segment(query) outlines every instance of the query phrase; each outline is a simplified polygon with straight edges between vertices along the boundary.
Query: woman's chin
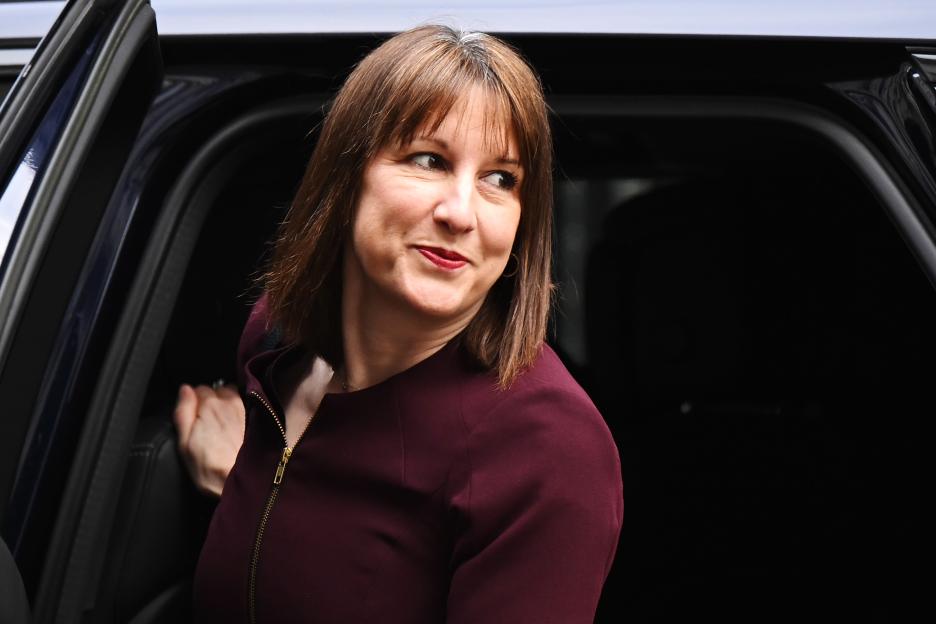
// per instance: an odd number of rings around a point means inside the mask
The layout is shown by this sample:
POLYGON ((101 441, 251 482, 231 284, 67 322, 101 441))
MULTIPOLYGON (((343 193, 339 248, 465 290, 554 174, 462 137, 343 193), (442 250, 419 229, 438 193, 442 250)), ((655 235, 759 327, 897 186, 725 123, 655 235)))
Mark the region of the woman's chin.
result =
POLYGON ((438 320, 455 320, 461 318, 470 318, 478 307, 469 303, 461 292, 453 292, 448 289, 428 289, 412 293, 407 298, 407 302, 419 315, 438 320))
POLYGON ((464 306, 448 303, 429 301, 423 301, 414 306, 420 315, 440 320, 453 320, 466 315, 464 306))

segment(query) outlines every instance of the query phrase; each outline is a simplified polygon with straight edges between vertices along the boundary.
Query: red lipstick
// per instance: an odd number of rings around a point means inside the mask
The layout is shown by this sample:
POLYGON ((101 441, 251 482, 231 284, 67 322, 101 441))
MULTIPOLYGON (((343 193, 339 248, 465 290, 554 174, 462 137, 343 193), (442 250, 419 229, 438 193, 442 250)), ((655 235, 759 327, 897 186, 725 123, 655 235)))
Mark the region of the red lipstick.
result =
POLYGON ((449 270, 457 269, 468 263, 467 259, 455 252, 441 248, 420 246, 416 248, 423 256, 441 268, 449 270))

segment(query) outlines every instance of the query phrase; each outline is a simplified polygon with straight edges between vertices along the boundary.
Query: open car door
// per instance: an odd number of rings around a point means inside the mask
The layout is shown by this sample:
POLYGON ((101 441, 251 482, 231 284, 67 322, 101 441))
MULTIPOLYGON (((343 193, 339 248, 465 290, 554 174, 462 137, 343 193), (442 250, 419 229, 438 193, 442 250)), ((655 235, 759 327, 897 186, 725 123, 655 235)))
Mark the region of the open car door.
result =
MULTIPOLYGON (((96 550, 108 531, 113 502, 101 493, 101 475, 119 475, 119 460, 104 442, 108 425, 89 410, 88 357, 105 349, 113 338, 96 330, 101 298, 88 295, 92 286, 100 293, 107 276, 88 264, 89 249, 103 238, 102 217, 117 199, 113 195, 146 112, 163 78, 154 12, 146 0, 70 0, 0 106, 0 407, 0 522, 3 545, 3 580, 18 576, 32 609, 33 622, 80 621, 100 572, 96 550)), ((18 597, 16 603, 0 602, 0 621, 21 621, 24 616, 18 597)))

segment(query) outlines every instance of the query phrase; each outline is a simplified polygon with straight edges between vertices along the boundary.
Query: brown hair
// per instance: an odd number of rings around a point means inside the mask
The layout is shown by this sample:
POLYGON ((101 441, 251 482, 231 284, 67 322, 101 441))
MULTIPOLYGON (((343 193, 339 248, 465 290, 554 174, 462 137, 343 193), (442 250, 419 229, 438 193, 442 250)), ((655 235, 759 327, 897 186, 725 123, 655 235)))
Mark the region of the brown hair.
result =
POLYGON ((264 281, 270 304, 270 321, 280 328, 286 341, 301 342, 337 367, 343 362, 341 325, 342 249, 348 239, 364 168, 383 146, 408 143, 424 128, 435 131, 455 104, 474 87, 481 87, 496 114, 489 117, 488 132, 492 137, 497 130, 513 131, 524 173, 520 190, 521 215, 513 250, 518 264, 493 285, 480 309, 462 335, 463 346, 486 369, 496 371, 500 385, 506 386, 537 357, 545 336, 553 288, 551 277, 552 219, 552 139, 540 80, 517 52, 503 41, 485 34, 459 32, 448 27, 432 25, 409 30, 387 40, 358 64, 338 93, 323 124, 321 134, 287 218, 281 226, 264 281))

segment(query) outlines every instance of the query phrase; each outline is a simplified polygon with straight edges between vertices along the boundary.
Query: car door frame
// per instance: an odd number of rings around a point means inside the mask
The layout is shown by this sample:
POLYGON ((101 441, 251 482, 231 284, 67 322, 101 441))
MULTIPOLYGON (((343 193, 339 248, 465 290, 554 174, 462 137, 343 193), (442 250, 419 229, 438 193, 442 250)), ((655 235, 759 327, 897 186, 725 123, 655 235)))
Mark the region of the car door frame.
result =
MULTIPOLYGON (((15 168, 23 164, 43 124, 56 124, 47 162, 36 171, 27 192, 21 194, 16 229, 6 251, 0 284, 0 400, 4 406, 0 427, 0 519, 8 520, 10 496, 18 483, 28 490, 32 476, 24 465, 29 443, 37 440, 35 428, 40 410, 54 403, 63 408, 73 397, 50 382, 49 363, 69 319, 65 317, 88 250, 145 114, 162 78, 162 66, 154 13, 147 0, 71 0, 12 87, 0 111, 0 181, 6 185, 0 193, 13 192, 8 183, 15 168), (58 116, 48 117, 68 78, 78 71, 85 72, 76 78, 80 86, 58 116)), ((68 472, 68 482, 55 515, 48 549, 40 562, 24 560, 9 542, 18 565, 35 565, 38 579, 31 588, 35 622, 79 620, 83 605, 80 586, 95 575, 86 562, 111 503, 94 488, 93 480, 102 470, 110 472, 119 455, 103 451, 101 441, 107 418, 70 404, 69 409, 80 411, 80 436, 68 472)), ((80 359, 70 362, 73 369, 82 365, 80 359)))

